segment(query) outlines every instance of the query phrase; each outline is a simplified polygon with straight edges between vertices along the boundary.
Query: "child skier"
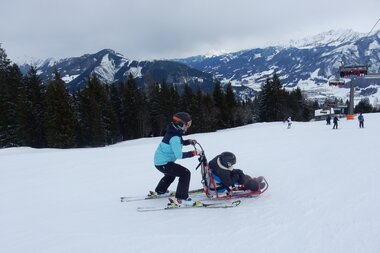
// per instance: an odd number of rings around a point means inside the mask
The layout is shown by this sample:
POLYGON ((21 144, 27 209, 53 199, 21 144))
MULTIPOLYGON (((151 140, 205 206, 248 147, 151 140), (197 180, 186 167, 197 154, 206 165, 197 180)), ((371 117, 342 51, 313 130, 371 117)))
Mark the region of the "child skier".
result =
POLYGON ((290 115, 287 120, 287 125, 288 123, 287 128, 290 129, 291 128, 292 122, 290 115))
POLYGON ((243 173, 243 171, 239 169, 234 169, 233 166, 236 162, 236 157, 233 153, 229 152, 223 152, 217 156, 209 162, 209 166, 212 172, 213 177, 215 181, 218 185, 218 192, 222 189, 227 190, 227 193, 231 191, 234 186, 238 185, 243 186, 246 190, 257 191, 265 187, 265 183, 263 177, 253 178, 243 173))
POLYGON ((183 140, 182 136, 188 129, 191 125, 191 116, 185 112, 179 112, 173 115, 172 122, 167 126, 165 135, 156 150, 154 157, 154 164, 157 169, 165 175, 159 182, 153 194, 165 194, 169 187, 176 177, 179 177, 179 179, 175 196, 177 200, 177 205, 193 205, 194 201, 190 198, 188 193, 191 174, 188 169, 174 162, 178 159, 190 158, 201 154, 197 150, 186 152, 182 152, 182 146, 185 145, 196 144, 197 140, 183 140))

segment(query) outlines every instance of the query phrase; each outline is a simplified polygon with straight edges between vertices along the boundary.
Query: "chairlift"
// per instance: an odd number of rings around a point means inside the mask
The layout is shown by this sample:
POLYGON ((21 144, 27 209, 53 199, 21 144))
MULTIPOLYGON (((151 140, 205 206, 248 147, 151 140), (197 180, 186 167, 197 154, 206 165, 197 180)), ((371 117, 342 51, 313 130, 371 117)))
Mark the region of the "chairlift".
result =
POLYGON ((322 106, 323 110, 330 110, 330 108, 334 108, 336 106, 336 102, 335 100, 327 99, 326 99, 323 104, 322 106))
POLYGON ((334 80, 329 80, 329 86, 335 86, 340 87, 344 85, 345 83, 346 82, 342 79, 332 79, 334 80))
POLYGON ((368 74, 368 65, 353 65, 351 66, 343 66, 339 68, 340 77, 345 77, 358 76, 364 76, 368 74))

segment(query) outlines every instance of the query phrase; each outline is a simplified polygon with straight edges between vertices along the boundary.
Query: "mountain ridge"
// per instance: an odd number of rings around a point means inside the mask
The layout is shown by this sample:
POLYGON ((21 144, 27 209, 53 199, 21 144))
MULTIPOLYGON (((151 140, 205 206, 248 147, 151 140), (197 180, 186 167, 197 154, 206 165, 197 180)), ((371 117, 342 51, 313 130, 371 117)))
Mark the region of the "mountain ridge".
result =
MULTIPOLYGON (((93 74, 97 75, 104 83, 113 83, 125 80, 131 73, 140 86, 144 86, 149 82, 160 82, 164 80, 179 86, 187 83, 194 88, 199 87, 204 91, 211 91, 216 80, 220 80, 222 84, 231 83, 237 95, 242 98, 247 99, 254 97, 260 90, 262 84, 276 72, 279 76, 285 88, 292 89, 299 86, 310 99, 333 96, 344 99, 348 97, 343 92, 328 86, 328 81, 337 77, 339 66, 365 63, 370 65, 369 72, 380 72, 380 31, 367 35, 348 30, 330 31, 305 38, 263 48, 244 49, 240 51, 213 55, 201 55, 178 59, 143 61, 132 60, 111 49, 105 49, 93 54, 85 54, 79 57, 74 57, 57 60, 49 59, 38 62, 37 69, 43 80, 47 80, 51 77, 53 69, 57 69, 66 83, 68 88, 72 90, 80 89, 84 87, 88 78, 93 74)), ((373 104, 380 98, 378 78, 370 80, 361 80, 357 82, 360 95, 356 98, 369 97, 373 104)), ((348 78, 343 89, 348 89, 350 80, 348 78)), ((21 69, 25 72, 30 65, 22 65, 21 69)))
MULTIPOLYGON (((299 86, 311 99, 333 96, 347 100, 350 79, 345 79, 346 84, 341 91, 328 86, 329 81, 338 77, 339 67, 343 65, 369 65, 369 73, 380 73, 380 30, 370 35, 366 35, 347 30, 331 31, 286 44, 261 48, 248 49, 211 57, 199 56, 190 57, 176 60, 192 67, 214 75, 222 80, 222 83, 231 83, 235 86, 244 85, 258 91, 263 83, 276 71, 285 87, 291 89, 299 86)), ((372 103, 377 103, 380 97, 379 89, 380 79, 374 79, 368 80, 360 79, 355 83, 360 94, 354 100, 359 100, 364 97, 369 97, 372 103)))

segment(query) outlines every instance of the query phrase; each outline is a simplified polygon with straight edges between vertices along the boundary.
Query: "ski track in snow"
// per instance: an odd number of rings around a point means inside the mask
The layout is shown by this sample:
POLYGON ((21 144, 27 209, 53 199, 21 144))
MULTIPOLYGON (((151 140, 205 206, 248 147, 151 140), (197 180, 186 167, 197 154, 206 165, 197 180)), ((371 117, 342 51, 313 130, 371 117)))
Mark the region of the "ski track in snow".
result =
MULTIPOLYGON (((152 252, 156 253, 181 252, 287 252, 291 253, 312 252, 360 252, 373 253, 380 252, 380 204, 378 195, 380 190, 379 150, 380 114, 365 114, 365 129, 359 129, 357 120, 351 121, 340 119, 338 130, 333 130, 324 121, 303 123, 294 121, 291 130, 282 122, 256 124, 210 133, 189 135, 183 138, 195 138, 202 144, 209 160, 223 151, 233 151, 237 156, 237 167, 252 176, 264 175, 269 183, 269 190, 256 199, 243 199, 239 207, 228 209, 187 209, 142 213, 135 211, 138 206, 166 205, 167 199, 120 203, 120 196, 139 196, 153 190, 162 175, 152 166, 153 154, 162 137, 133 140, 102 148, 74 149, 63 150, 51 149, 12 148, 0 150, 0 251, 8 253, 81 252, 152 252)), ((200 188, 200 172, 194 170, 198 162, 195 158, 178 161, 192 171, 191 189, 200 188)), ((169 189, 175 190, 177 179, 169 189)))

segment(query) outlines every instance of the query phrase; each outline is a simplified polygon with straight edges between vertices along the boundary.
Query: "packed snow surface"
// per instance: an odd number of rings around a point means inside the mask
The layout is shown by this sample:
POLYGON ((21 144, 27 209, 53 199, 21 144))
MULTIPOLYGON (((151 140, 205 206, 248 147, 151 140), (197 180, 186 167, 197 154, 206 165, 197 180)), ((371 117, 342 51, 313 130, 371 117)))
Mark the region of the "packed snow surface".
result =
MULTIPOLYGON (((380 183, 380 141, 380 114, 365 114, 365 129, 359 129, 357 120, 351 121, 341 118, 338 130, 334 130, 323 121, 306 123, 294 122, 290 130, 283 122, 254 124, 242 127, 209 133, 189 135, 184 137, 198 140, 204 148, 209 160, 223 151, 235 152, 238 161, 236 166, 252 176, 264 175, 269 183, 269 190, 256 199, 243 199, 239 207, 228 209, 186 209, 140 213, 135 210, 140 206, 158 206, 166 204, 166 199, 124 203, 119 202, 120 196, 142 196, 154 189, 162 174, 155 169, 152 162, 155 149, 162 138, 144 138, 102 148, 74 149, 61 150, 51 149, 12 148, 0 150, 0 251, 6 253, 101 253, 123 253, 214 252, 250 252, 313 253, 360 252, 373 253, 380 252, 380 183)), ((201 187, 200 172, 195 170, 198 160, 192 158, 178 161, 192 171, 191 189, 201 187)), ((169 189, 175 190, 177 179, 169 189)), ((184 150, 192 149, 188 145, 184 150)))

